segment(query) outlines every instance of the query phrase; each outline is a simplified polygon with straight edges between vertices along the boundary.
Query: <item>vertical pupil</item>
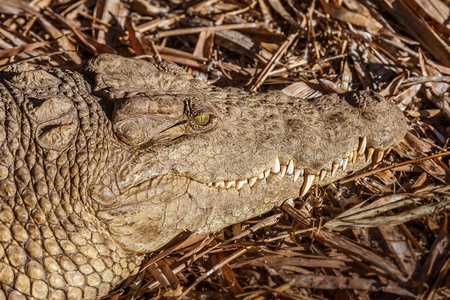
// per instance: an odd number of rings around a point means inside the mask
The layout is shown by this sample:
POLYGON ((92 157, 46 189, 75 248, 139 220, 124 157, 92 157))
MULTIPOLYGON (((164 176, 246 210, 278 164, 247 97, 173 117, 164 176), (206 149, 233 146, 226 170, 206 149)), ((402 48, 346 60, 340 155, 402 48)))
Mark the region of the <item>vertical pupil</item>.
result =
POLYGON ((202 115, 196 115, 194 119, 197 124, 201 125, 205 125, 209 122, 210 118, 210 115, 206 114, 202 115))

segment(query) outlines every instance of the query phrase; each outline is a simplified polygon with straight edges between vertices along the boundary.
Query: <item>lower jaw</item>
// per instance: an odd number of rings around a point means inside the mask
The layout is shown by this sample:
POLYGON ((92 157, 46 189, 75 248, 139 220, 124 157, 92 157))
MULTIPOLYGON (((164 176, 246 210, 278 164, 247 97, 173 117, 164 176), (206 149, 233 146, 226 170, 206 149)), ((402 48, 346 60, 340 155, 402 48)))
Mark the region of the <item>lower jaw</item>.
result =
POLYGON ((104 221, 108 223, 119 215, 123 218, 128 213, 130 222, 140 221, 134 232, 131 228, 123 237, 119 228, 128 222, 114 224, 118 229, 117 238, 122 241, 127 239, 126 235, 134 236, 136 231, 141 232, 139 240, 143 243, 142 252, 154 251, 162 247, 169 241, 183 231, 197 232, 202 231, 213 232, 228 226, 257 216, 270 211, 273 207, 281 205, 288 198, 297 198, 305 195, 311 187, 317 184, 325 185, 344 177, 349 173, 363 168, 369 164, 364 155, 359 155, 354 163, 349 162, 345 171, 342 167, 333 174, 329 171, 322 179, 320 174, 305 174, 297 176, 280 171, 256 180, 253 185, 244 184, 238 190, 236 186, 227 188, 216 187, 180 176, 166 175, 158 179, 161 185, 156 195, 142 194, 143 198, 154 196, 154 200, 146 199, 141 202, 137 194, 126 201, 132 202, 133 210, 116 208, 105 212, 104 221), (143 237, 149 240, 144 242, 143 237), (161 187, 167 185, 166 189, 161 187))
POLYGON ((356 161, 349 164, 345 170, 336 171, 334 175, 328 174, 321 180, 320 176, 313 175, 313 179, 307 182, 310 175, 299 176, 294 182, 294 175, 283 174, 280 172, 277 174, 272 174, 265 178, 257 180, 252 187, 248 184, 242 186, 239 190, 235 187, 225 188, 216 187, 193 181, 189 185, 188 192, 191 198, 195 200, 197 208, 191 207, 192 209, 189 219, 193 221, 191 224, 185 223, 185 229, 192 231, 203 230, 212 232, 233 224, 255 217, 269 211, 276 206, 280 205, 288 198, 296 198, 304 196, 310 188, 317 184, 322 186, 328 184, 348 175, 350 173, 361 169, 370 164, 371 161, 366 162, 365 157, 361 156, 356 161), (305 189, 306 184, 309 188, 305 189))

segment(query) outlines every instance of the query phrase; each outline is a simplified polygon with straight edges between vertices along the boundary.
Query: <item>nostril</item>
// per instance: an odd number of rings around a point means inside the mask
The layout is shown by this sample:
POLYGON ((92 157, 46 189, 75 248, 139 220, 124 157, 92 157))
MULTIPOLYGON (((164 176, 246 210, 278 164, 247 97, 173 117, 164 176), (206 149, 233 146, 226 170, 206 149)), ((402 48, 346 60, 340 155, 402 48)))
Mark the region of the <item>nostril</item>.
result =
POLYGON ((368 92, 370 93, 370 95, 372 98, 373 99, 379 102, 383 102, 384 100, 383 96, 382 96, 379 94, 373 91, 368 92))
POLYGON ((368 104, 368 99, 369 101, 371 97, 369 93, 365 91, 358 91, 354 92, 349 92, 345 94, 345 98, 348 103, 357 108, 360 108, 365 109, 368 104))
POLYGON ((372 109, 376 107, 381 103, 383 103, 386 101, 383 96, 375 92, 371 91, 356 91, 358 92, 347 93, 345 94, 345 98, 348 103, 357 108, 364 109, 368 109, 368 108, 372 109))

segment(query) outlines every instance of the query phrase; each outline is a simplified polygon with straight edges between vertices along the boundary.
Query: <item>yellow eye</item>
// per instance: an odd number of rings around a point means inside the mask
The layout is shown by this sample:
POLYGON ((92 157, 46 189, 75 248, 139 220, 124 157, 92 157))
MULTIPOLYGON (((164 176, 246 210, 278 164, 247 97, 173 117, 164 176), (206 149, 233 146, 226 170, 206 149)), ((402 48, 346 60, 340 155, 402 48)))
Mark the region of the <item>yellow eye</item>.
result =
POLYGON ((208 114, 202 114, 194 117, 194 119, 195 123, 201 126, 203 126, 207 125, 210 121, 210 115, 208 114))

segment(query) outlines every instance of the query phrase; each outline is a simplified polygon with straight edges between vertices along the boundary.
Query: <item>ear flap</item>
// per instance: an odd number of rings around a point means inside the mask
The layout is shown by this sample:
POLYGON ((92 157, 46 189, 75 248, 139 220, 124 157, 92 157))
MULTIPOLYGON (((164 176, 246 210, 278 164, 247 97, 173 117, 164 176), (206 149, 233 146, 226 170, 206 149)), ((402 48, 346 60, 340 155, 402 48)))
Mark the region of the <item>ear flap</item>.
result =
POLYGON ((67 98, 57 97, 50 97, 31 112, 34 118, 39 124, 36 131, 36 140, 40 146, 47 149, 62 150, 68 146, 74 138, 79 128, 79 124, 77 114, 73 102, 67 98))

